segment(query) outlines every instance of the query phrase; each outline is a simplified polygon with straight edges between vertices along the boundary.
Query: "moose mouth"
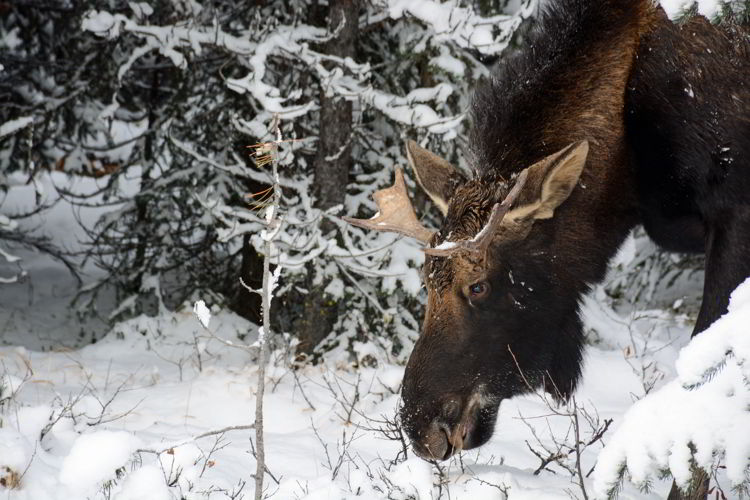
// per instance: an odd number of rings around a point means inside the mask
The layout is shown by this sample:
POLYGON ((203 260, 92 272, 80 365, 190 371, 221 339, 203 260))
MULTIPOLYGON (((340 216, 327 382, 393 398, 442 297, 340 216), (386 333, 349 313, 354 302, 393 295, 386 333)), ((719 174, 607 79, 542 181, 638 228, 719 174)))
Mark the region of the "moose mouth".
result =
POLYGON ((432 421, 425 432, 412 436, 412 446, 415 453, 425 460, 446 460, 463 450, 467 450, 478 447, 487 442, 492 435, 499 405, 488 403, 481 395, 481 391, 477 391, 469 399, 462 409, 456 400, 450 399, 444 404, 442 414, 432 421))

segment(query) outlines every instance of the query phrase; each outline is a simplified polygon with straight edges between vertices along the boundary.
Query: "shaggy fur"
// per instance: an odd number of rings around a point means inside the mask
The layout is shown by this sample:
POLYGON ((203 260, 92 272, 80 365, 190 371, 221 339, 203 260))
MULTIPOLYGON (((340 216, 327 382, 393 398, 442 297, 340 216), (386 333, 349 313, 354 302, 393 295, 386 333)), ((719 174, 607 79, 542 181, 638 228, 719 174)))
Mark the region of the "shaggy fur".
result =
POLYGON ((681 25, 664 22, 645 36, 638 54, 638 63, 628 85, 626 119, 629 143, 633 150, 640 214, 647 232, 657 243, 670 250, 685 252, 707 252, 706 275, 702 308, 693 334, 701 332, 726 310, 730 294, 750 273, 750 98, 750 25, 730 20, 717 27, 697 15, 681 25))
MULTIPOLYGON (((469 425, 463 448, 479 446, 491 437, 500 400, 542 384, 563 399, 574 390, 581 371, 583 339, 577 304, 582 294, 604 277, 607 263, 632 228, 641 221, 657 242, 672 250, 707 251, 706 289, 696 333, 725 311, 730 291, 750 273, 750 142, 749 43, 746 29, 735 22, 718 29, 697 16, 683 26, 674 26, 651 0, 560 0, 550 4, 526 47, 504 64, 498 73, 476 91, 473 108, 472 160, 476 178, 445 184, 451 192, 440 193, 449 202, 446 217, 432 244, 471 238, 482 229, 494 204, 505 198, 517 172, 577 141, 588 140, 591 149, 578 185, 549 220, 537 220, 523 241, 496 242, 486 263, 461 255, 427 258, 423 272, 429 293, 423 332, 414 348, 404 376, 402 422, 418 453, 444 459, 453 452, 444 438, 469 425), (489 292, 479 303, 472 302, 468 287, 477 282, 487 283, 489 292), (472 421, 460 410, 479 397, 485 403, 472 421)), ((540 193, 526 188, 515 206, 533 203, 540 193)))
MULTIPOLYGON (((631 71, 637 44, 644 29, 659 16, 649 0, 563 0, 550 5, 525 49, 508 61, 494 77, 477 90, 474 100, 473 162, 477 176, 444 195, 450 201, 444 222, 432 243, 473 237, 484 225, 494 204, 504 198, 513 183, 509 182, 521 170, 576 141, 587 139, 592 147, 579 185, 550 220, 537 221, 526 240, 493 247, 488 273, 482 274, 477 263, 459 255, 451 258, 426 258, 424 274, 429 294, 424 330, 414 349, 405 374, 403 423, 415 443, 431 422, 442 419, 449 428, 457 424, 440 412, 446 400, 466 401, 480 382, 496 404, 484 408, 468 445, 477 446, 490 437, 500 400, 528 390, 519 371, 535 385, 551 383, 562 398, 573 392, 581 371, 582 327, 577 313, 579 297, 604 276, 607 263, 637 220, 634 178, 628 167, 623 114, 626 81, 631 71), (492 293, 481 306, 467 303, 465 287, 480 278, 490 282, 492 293)), ((518 199, 517 206, 534 202, 539 193, 527 192, 518 199)))

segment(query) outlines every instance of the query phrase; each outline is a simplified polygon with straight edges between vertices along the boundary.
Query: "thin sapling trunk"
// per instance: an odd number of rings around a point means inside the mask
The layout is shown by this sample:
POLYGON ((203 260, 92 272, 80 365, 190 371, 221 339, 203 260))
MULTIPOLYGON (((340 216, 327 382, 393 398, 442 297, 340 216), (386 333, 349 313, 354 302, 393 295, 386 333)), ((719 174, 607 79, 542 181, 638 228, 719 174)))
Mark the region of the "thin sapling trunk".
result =
POLYGON ((258 358, 258 379, 255 414, 256 447, 255 500, 263 499, 263 483, 265 471, 264 431, 263 426, 263 404, 265 384, 265 372, 267 353, 267 341, 271 333, 270 322, 270 308, 274 290, 280 270, 279 264, 272 274, 270 267, 270 260, 274 249, 273 240, 278 234, 281 224, 281 220, 278 216, 280 192, 277 162, 278 145, 281 141, 281 133, 277 127, 277 141, 262 144, 257 147, 256 156, 269 155, 273 179, 271 204, 265 207, 265 227, 261 233, 261 237, 264 243, 264 255, 262 289, 262 326, 259 331, 258 340, 259 351, 258 358))

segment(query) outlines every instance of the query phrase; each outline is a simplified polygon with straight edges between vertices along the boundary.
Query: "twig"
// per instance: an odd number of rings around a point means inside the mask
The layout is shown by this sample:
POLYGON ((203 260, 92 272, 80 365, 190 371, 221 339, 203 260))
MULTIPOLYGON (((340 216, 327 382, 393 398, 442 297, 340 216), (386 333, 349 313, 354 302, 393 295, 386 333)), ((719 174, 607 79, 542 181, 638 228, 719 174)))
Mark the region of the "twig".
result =
MULTIPOLYGON (((272 478, 277 485, 280 484, 280 479, 277 479, 276 477, 264 463, 264 469, 267 474, 272 478)), ((257 462, 257 455, 255 447, 251 438, 250 443, 252 456, 253 455, 256 459, 257 462)))
POLYGON ((297 367, 293 366, 290 368, 294 378, 296 386, 299 388, 301 394, 311 410, 315 411, 316 409, 307 396, 302 386, 297 373, 297 367))
MULTIPOLYGON (((580 429, 579 422, 578 411, 573 411, 572 419, 573 418, 575 437, 575 452, 576 468, 579 479, 579 486, 585 500, 589 500, 585 486, 585 480, 581 466, 580 429)), ((575 410, 577 407, 575 397, 573 395, 572 403, 575 410)))
POLYGON ((240 425, 230 426, 219 429, 207 431, 179 442, 166 446, 160 449, 146 448, 140 448, 136 450, 136 453, 142 453, 161 454, 173 449, 196 441, 203 438, 211 436, 224 434, 231 431, 240 430, 255 429, 255 424, 249 424, 247 425, 240 425))
MULTIPOLYGON (((582 494, 583 500, 589 499, 584 480, 593 472, 593 467, 588 473, 584 475, 581 461, 584 451, 590 446, 600 441, 611 425, 613 419, 605 419, 602 425, 597 413, 591 414, 583 407, 579 407, 575 396, 571 396, 567 401, 553 379, 548 374, 542 378, 543 384, 547 389, 552 388, 555 405, 543 391, 536 390, 522 370, 510 346, 508 350, 515 364, 522 381, 531 392, 537 395, 550 412, 548 415, 543 415, 535 418, 546 418, 553 446, 546 445, 537 434, 534 426, 527 422, 531 418, 518 415, 528 428, 543 452, 538 451, 526 440, 526 444, 529 449, 541 462, 533 474, 538 475, 542 470, 553 471, 547 468, 550 464, 555 464, 569 473, 582 494), (570 425, 564 439, 557 438, 552 430, 549 420, 550 416, 565 417, 569 419, 570 425), (583 441, 581 435, 581 414, 592 431, 591 437, 587 441, 583 441), (573 457, 573 463, 566 462, 569 457, 573 457), (565 408, 560 408, 561 402, 565 402, 565 408), (549 386, 545 383, 549 379, 549 386), (571 436, 574 441, 570 443, 571 436)), ((573 492, 569 491, 570 496, 575 496, 573 492)))

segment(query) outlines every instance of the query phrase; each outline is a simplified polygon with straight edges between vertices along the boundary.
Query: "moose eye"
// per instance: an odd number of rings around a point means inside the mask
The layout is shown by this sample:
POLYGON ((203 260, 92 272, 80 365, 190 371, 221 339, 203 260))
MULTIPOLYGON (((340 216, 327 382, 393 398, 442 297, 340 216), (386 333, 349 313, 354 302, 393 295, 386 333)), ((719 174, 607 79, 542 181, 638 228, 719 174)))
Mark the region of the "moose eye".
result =
POLYGON ((489 285, 485 282, 478 282, 469 286, 469 294, 471 299, 475 300, 486 296, 489 290, 489 285))

